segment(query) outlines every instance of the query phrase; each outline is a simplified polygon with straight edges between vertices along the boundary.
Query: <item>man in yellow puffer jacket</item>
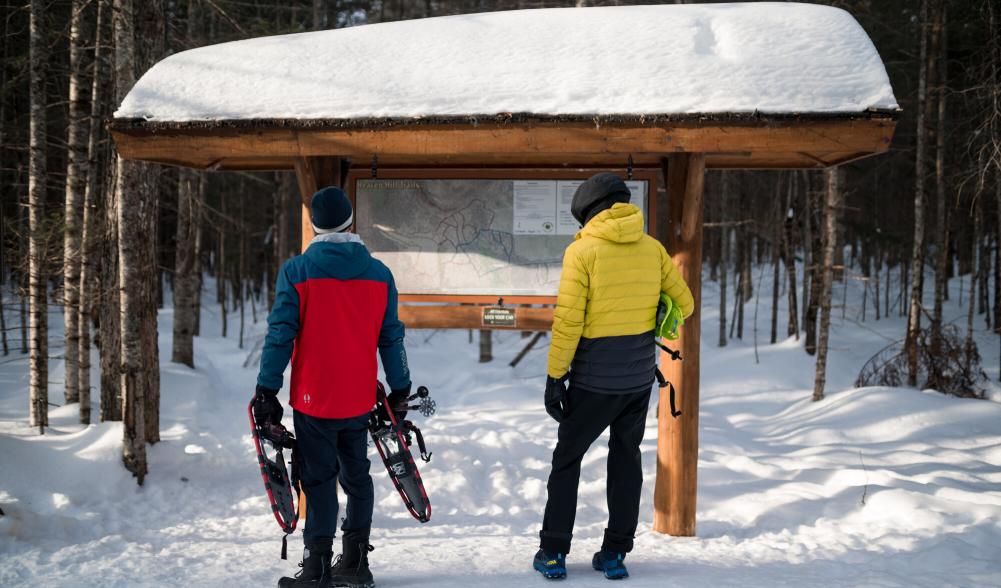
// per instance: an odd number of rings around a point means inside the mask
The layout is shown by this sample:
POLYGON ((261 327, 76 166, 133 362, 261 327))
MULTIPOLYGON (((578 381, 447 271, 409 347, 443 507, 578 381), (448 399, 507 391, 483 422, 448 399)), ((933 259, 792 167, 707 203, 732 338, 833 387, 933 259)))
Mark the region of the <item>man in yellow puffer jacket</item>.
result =
POLYGON ((565 556, 569 553, 575 516, 581 462, 587 450, 606 428, 610 428, 607 485, 609 520, 602 547, 592 560, 593 567, 614 580, 628 576, 622 559, 633 548, 643 476, 640 449, 656 366, 656 351, 653 330, 661 292, 668 294, 686 318, 694 312, 694 298, 662 244, 645 233, 642 212, 629 202, 630 193, 624 182, 614 174, 601 172, 580 185, 573 199, 572 214, 583 227, 565 251, 549 354, 545 402, 547 412, 560 424, 548 487, 548 499, 540 536, 541 544, 532 566, 549 579, 566 577, 565 556))

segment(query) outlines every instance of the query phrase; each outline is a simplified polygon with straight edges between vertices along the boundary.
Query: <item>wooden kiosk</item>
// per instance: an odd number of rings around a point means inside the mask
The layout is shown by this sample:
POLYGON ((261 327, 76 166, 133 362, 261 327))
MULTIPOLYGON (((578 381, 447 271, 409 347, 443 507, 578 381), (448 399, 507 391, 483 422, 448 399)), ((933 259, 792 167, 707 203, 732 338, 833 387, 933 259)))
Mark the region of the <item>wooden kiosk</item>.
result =
MULTIPOLYGON (((159 120, 154 107, 144 119, 117 113, 110 125, 119 154, 124 158, 208 170, 295 170, 303 201, 303 247, 313 238, 305 206, 319 187, 341 184, 351 192, 355 180, 373 177, 494 178, 583 178, 598 171, 609 170, 650 180, 650 225, 671 254, 698 302, 701 290, 703 182, 705 169, 821 169, 887 151, 895 128, 895 108, 873 107, 852 112, 717 112, 710 114, 620 112, 613 115, 502 112, 494 115, 440 113, 411 116, 341 117, 334 110, 325 118, 212 118, 193 116, 186 120, 159 120)), ((698 448, 700 327, 698 313, 683 327, 680 347, 684 362, 662 361, 662 371, 678 388, 681 417, 672 419, 668 401, 660 403, 654 530, 675 536, 695 535, 698 448)), ((513 324, 485 326, 483 307, 497 304, 497 295, 408 294, 402 291, 400 314, 409 328, 508 328, 522 330, 548 330, 553 308, 517 306, 513 324)), ((628 7, 612 9, 560 9, 556 11, 520 11, 525 19, 550 18, 543 13, 603 11, 600 19, 607 28, 638 16, 628 7)), ((673 20, 693 6, 634 7, 673 20)), ((553 302, 551 297, 505 298, 507 304, 553 302)), ((340 31, 313 33, 319 41, 334 39, 340 31)), ((393 24, 414 29, 437 19, 393 24)), ((169 58, 150 72, 178 57, 214 49, 209 46, 169 58)), ((145 77, 136 87, 144 90, 145 77)))

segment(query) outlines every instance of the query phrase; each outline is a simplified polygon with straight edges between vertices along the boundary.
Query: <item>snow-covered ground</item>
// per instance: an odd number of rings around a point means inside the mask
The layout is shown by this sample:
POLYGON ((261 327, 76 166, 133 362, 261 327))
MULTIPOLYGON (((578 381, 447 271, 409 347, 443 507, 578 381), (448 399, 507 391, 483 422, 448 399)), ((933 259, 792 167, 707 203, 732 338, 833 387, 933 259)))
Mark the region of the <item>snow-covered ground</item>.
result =
MULTIPOLYGON (((859 368, 869 356, 904 331, 900 318, 857 323, 860 297, 853 283, 846 320, 835 309, 828 399, 812 403, 813 362, 794 339, 767 346, 769 298, 759 308, 760 364, 755 364, 752 325, 755 300, 750 301, 744 341, 716 348, 717 284, 705 282, 698 537, 674 538, 651 533, 656 427, 651 417, 643 447, 647 479, 635 552, 629 558, 632 586, 1001 586, 1001 403, 997 386, 990 391, 995 401, 962 400, 909 389, 851 388, 859 368)), ((220 338, 217 306, 205 306, 194 371, 169 362, 171 310, 161 312, 162 442, 150 450, 151 473, 140 489, 121 466, 119 424, 76 425, 77 406, 53 407, 49 431, 43 438, 27 426, 27 361, 16 354, 0 359, 0 524, 0 586, 272 586, 279 575, 297 570, 298 534, 288 562, 279 560, 280 533, 265 500, 245 416, 257 369, 242 367, 249 350, 238 350, 235 337, 220 338)), ((407 342, 416 382, 431 387, 440 413, 422 424, 435 458, 422 469, 435 511, 432 522, 422 527, 406 514, 383 472, 376 467, 377 510, 371 560, 379 585, 435 587, 545 585, 529 564, 536 546, 555 427, 541 408, 545 344, 513 370, 506 365, 524 343, 518 333, 495 333, 495 361, 481 366, 465 332, 410 331, 407 342)), ((605 586, 589 565, 590 553, 599 546, 606 515, 603 475, 607 448, 599 441, 585 459, 575 547, 568 560, 574 586, 605 586)), ((981 331, 978 338, 990 378, 998 379, 998 337, 981 331)), ((62 362, 51 361, 51 399, 61 405, 62 362)), ((965 323, 956 281, 946 317, 965 323)), ((247 349, 263 334, 263 321, 252 328, 247 349)), ((59 341, 60 314, 53 311, 54 342, 59 341)))

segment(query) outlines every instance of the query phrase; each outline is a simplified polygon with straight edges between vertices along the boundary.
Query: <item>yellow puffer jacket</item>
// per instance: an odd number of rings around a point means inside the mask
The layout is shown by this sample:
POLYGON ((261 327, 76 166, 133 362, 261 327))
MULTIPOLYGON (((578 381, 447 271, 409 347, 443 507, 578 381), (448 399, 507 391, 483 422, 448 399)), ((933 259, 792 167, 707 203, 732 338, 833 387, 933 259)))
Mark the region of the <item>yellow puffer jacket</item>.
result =
POLYGON ((647 366, 655 355, 652 332, 660 293, 665 292, 678 305, 686 318, 694 312, 693 296, 664 247, 655 239, 644 233, 643 213, 633 204, 616 203, 612 208, 603 211, 590 220, 565 251, 548 360, 548 376, 562 378, 573 364, 573 379, 576 386, 602 391, 643 389, 628 372, 635 372, 648 389, 653 380, 653 363, 647 366))

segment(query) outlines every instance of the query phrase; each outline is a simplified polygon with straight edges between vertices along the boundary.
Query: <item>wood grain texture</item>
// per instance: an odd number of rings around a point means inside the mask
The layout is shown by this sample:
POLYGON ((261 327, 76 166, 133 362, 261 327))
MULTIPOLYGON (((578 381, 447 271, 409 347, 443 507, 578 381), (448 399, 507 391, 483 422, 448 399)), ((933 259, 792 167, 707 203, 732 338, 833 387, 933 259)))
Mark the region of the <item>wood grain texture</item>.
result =
POLYGON ((474 165, 568 165, 620 163, 630 153, 638 165, 654 164, 667 153, 690 152, 713 154, 710 167, 771 168, 820 168, 887 150, 897 122, 888 118, 865 118, 861 119, 683 123, 647 125, 567 123, 540 123, 406 126, 365 129, 318 128, 312 129, 247 127, 235 128, 153 130, 112 123, 111 132, 122 157, 191 167, 221 169, 288 169, 297 158, 339 156, 367 162, 377 153, 381 165, 445 166, 474 165))
POLYGON ((682 413, 676 418, 672 417, 668 389, 661 389, 658 418, 658 438, 657 471, 654 500, 654 531, 677 536, 694 536, 696 527, 697 465, 698 461, 700 364, 699 360, 702 244, 703 196, 705 157, 700 154, 679 154, 666 157, 664 174, 667 186, 667 226, 663 227, 662 240, 695 298, 696 310, 682 328, 680 339, 672 346, 681 351, 683 361, 678 362, 661 353, 660 369, 675 386, 677 407, 682 413))

